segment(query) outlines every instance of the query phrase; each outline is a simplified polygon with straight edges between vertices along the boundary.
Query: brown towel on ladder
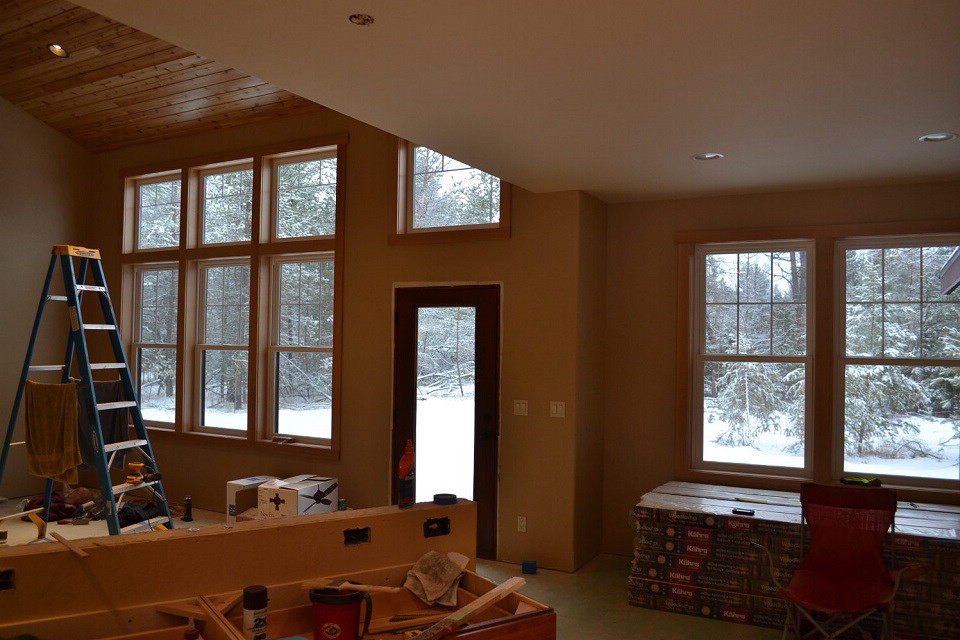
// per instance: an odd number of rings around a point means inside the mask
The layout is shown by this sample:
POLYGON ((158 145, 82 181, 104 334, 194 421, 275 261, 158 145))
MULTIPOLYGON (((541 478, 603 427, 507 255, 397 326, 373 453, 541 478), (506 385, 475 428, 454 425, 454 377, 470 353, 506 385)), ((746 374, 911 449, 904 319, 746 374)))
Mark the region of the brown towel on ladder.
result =
POLYGON ((26 445, 28 457, 28 469, 32 474, 51 478, 69 483, 75 483, 77 479, 76 467, 82 462, 77 439, 77 393, 75 384, 48 384, 26 381, 24 411, 26 430, 26 445))

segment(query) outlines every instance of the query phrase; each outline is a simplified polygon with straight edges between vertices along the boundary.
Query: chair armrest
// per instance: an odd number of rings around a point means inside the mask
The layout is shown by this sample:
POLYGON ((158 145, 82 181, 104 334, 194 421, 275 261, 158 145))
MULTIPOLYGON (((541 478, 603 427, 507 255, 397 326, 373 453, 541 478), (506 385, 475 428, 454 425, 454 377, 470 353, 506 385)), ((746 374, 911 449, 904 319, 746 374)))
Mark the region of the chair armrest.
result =
POLYGON ((751 544, 764 552, 767 558, 767 564, 771 580, 778 590, 782 590, 784 588, 777 578, 773 570, 774 566, 773 558, 771 552, 764 546, 751 540, 751 544))

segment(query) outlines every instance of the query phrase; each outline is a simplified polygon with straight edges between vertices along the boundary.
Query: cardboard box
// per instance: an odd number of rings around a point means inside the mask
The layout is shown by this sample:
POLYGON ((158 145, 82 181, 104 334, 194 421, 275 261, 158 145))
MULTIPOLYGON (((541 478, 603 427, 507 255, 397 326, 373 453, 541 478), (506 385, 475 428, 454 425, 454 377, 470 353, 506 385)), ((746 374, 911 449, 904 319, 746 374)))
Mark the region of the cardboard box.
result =
POLYGON ((226 485, 226 511, 227 515, 234 517, 252 507, 256 507, 258 503, 257 487, 265 482, 276 479, 270 476, 254 476, 252 477, 244 478, 228 481, 226 485))
POLYGON ((336 511, 338 498, 338 480, 334 478, 306 474, 279 480, 270 480, 258 486, 258 510, 263 517, 279 517, 315 514, 336 511))

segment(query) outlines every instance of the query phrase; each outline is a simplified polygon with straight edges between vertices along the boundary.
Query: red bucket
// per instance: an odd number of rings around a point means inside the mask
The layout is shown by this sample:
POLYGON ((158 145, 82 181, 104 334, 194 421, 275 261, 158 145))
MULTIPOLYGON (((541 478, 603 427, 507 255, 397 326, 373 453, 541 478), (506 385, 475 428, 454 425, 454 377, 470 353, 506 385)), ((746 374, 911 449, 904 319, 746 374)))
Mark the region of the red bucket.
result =
POLYGON ((310 599, 313 604, 314 630, 314 640, 360 640, 368 631, 372 613, 371 597, 366 592, 325 588, 323 589, 310 589, 310 599), (360 623, 361 607, 365 600, 366 608, 362 628, 360 623))

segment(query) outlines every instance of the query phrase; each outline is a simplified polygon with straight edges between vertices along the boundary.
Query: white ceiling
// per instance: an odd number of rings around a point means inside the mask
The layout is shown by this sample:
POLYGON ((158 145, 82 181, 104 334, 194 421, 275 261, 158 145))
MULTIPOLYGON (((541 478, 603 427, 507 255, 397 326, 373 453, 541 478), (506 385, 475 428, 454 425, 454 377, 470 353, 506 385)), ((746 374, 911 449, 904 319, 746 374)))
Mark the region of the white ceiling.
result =
POLYGON ((80 0, 84 6, 400 136, 434 148, 534 191, 583 189, 611 202, 725 193, 960 177, 960 141, 921 145, 916 137, 929 131, 960 130, 960 0, 938 0, 282 0, 80 0), (718 150, 728 155, 722 161, 694 162, 690 154, 718 150), (373 26, 352 26, 346 18, 357 11, 375 16, 373 26))

